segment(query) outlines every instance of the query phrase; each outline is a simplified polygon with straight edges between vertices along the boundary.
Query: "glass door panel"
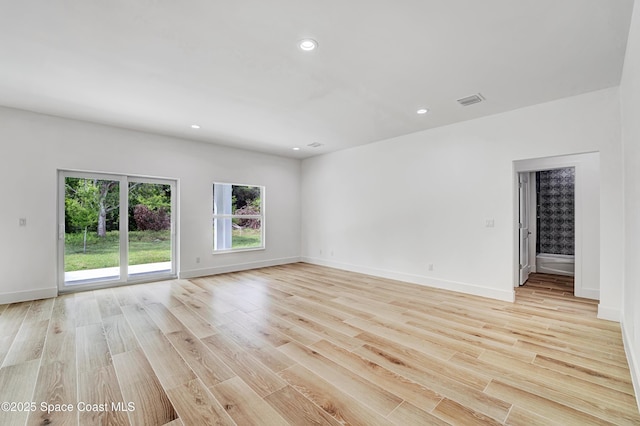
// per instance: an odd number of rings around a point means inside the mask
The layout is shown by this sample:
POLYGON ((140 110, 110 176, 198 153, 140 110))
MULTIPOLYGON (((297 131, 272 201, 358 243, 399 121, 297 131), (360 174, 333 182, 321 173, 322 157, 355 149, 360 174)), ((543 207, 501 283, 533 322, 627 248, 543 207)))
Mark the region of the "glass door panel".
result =
POLYGON ((78 176, 64 176, 64 279, 65 285, 78 285, 89 281, 106 280, 118 280, 120 276, 120 235, 119 231, 120 209, 119 195, 120 191, 120 182, 116 180, 103 179, 78 176))
POLYGON ((155 183, 135 180, 130 177, 128 187, 128 275, 138 278, 142 275, 160 273, 169 273, 173 270, 172 261, 172 250, 173 243, 172 232, 172 185, 168 183, 155 183))

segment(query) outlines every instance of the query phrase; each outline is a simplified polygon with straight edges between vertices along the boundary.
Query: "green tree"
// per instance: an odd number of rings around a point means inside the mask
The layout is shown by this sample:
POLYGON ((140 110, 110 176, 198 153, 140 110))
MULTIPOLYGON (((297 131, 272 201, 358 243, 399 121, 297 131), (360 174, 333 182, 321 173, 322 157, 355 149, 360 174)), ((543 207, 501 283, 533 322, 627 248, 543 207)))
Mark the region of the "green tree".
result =
POLYGON ((85 179, 70 179, 66 181, 65 190, 66 194, 65 199, 65 215, 70 225, 74 228, 83 230, 84 234, 83 245, 83 252, 86 253, 87 237, 87 232, 89 227, 94 227, 98 222, 98 196, 99 188, 92 182, 85 179))
POLYGON ((119 208, 119 183, 115 181, 95 180, 94 183, 98 188, 98 222, 97 233, 99 237, 105 237, 107 230, 107 216, 110 212, 119 208))
POLYGON ((255 201, 260 199, 261 192, 261 188, 257 186, 244 186, 234 185, 232 188, 232 202, 235 209, 243 208, 248 205, 255 205, 255 201))
POLYGON ((163 184, 155 184, 134 182, 129 184, 129 230, 139 230, 138 223, 135 219, 136 215, 136 209, 140 210, 140 206, 143 206, 155 214, 160 214, 159 212, 170 217, 171 213, 171 186, 163 184))

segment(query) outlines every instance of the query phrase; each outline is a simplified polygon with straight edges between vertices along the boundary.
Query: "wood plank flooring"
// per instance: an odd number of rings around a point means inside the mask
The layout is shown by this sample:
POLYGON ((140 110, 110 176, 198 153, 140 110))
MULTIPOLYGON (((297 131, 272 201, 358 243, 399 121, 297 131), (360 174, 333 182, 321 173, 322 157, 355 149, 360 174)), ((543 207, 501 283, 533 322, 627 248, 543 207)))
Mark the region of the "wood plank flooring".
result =
POLYGON ((210 424, 265 425, 392 425, 539 425, 640 424, 640 419, 621 338, 620 324, 596 319, 597 302, 573 297, 572 279, 533 273, 527 285, 517 289, 516 303, 507 303, 301 263, 189 280, 177 280, 65 295, 52 299, 0 306, 0 402, 14 402, 13 411, 0 411, 0 425, 206 425, 210 424), (36 402, 35 410, 25 411, 24 402, 36 402), (50 412, 42 409, 41 403, 52 404, 50 412))

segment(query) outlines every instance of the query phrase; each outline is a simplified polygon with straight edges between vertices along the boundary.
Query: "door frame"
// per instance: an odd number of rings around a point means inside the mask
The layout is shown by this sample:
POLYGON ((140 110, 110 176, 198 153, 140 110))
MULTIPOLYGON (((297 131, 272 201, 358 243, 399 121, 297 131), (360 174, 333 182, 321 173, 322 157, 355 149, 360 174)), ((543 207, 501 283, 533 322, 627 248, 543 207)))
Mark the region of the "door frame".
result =
POLYGON ((513 287, 519 287, 519 229, 518 225, 519 193, 519 173, 571 167, 575 168, 575 233, 574 237, 575 249, 575 255, 574 296, 599 300, 600 287, 599 258, 599 200, 600 196, 599 179, 599 152, 588 153, 518 160, 513 162, 512 186, 513 190, 513 255, 512 259, 513 271, 513 287), (589 226, 598 228, 591 231, 596 237, 589 240, 590 244, 597 245, 597 247, 589 247, 589 254, 588 265, 585 262, 584 229, 586 218, 585 213, 590 213, 589 226), (597 213, 584 211, 597 203, 597 213), (585 269, 588 266, 589 286, 585 285, 585 269), (594 215, 597 215, 597 220, 593 220, 594 215))
POLYGON ((178 277, 177 252, 178 228, 177 224, 178 220, 177 202, 178 198, 178 180, 176 179, 103 172, 96 172, 66 169, 59 169, 57 183, 58 190, 57 217, 57 265, 58 269, 57 280, 59 294, 111 287, 169 279, 174 279, 178 277), (73 177, 119 181, 120 218, 119 223, 120 275, 118 279, 99 279, 71 285, 65 285, 65 272, 64 268, 65 246, 65 181, 66 177, 73 177), (130 180, 137 182, 170 185, 171 189, 171 271, 137 275, 132 277, 128 273, 129 236, 128 215, 128 190, 130 180), (126 212, 125 220, 122 217, 122 211, 126 212))

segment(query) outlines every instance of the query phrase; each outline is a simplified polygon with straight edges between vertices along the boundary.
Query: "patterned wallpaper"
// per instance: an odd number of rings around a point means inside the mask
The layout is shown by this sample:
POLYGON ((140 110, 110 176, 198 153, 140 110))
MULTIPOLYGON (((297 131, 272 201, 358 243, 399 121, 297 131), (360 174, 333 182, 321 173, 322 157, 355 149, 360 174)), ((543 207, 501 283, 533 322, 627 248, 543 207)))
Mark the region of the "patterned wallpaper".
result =
POLYGON ((574 216, 575 168, 565 168, 552 170, 536 172, 537 202, 537 253, 561 254, 566 255, 574 255, 574 216))

